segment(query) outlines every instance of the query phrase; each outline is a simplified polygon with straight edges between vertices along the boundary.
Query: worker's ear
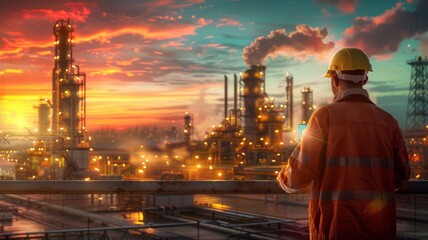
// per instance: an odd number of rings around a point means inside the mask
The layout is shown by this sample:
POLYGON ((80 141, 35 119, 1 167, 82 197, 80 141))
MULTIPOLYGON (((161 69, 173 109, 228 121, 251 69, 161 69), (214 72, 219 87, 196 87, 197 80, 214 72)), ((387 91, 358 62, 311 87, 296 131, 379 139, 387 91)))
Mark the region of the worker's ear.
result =
POLYGON ((337 75, 333 75, 335 76, 332 76, 333 83, 336 88, 339 86, 339 79, 337 75))
POLYGON ((366 78, 363 82, 363 87, 368 81, 368 76, 366 76, 366 78))

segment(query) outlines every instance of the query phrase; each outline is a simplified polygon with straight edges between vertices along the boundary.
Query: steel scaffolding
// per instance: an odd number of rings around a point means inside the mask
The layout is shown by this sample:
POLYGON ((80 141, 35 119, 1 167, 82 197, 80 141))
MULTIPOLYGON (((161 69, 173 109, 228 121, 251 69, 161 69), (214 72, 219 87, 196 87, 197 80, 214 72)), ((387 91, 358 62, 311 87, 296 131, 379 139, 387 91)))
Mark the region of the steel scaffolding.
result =
POLYGON ((407 111, 405 134, 406 141, 411 161, 412 169, 412 177, 419 179, 425 179, 428 177, 427 170, 428 144, 427 140, 428 130, 428 59, 420 56, 407 62, 411 67, 411 73, 407 111))

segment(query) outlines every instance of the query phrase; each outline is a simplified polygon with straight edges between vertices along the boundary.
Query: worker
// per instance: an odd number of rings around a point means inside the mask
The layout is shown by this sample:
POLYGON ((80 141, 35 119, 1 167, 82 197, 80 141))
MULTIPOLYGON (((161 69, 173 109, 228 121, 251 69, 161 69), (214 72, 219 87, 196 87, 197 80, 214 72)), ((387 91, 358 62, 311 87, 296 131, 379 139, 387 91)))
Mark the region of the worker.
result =
POLYGON ((396 239, 396 211, 395 192, 410 176, 407 150, 397 121, 388 113, 378 107, 370 100, 367 92, 363 87, 368 81, 368 72, 373 70, 367 56, 362 50, 355 48, 343 48, 335 53, 331 60, 327 73, 323 76, 331 79, 331 86, 334 97, 332 103, 317 109, 311 117, 301 140, 277 176, 277 184, 288 193, 299 192, 299 190, 310 188, 309 213, 309 223, 310 239, 396 239))

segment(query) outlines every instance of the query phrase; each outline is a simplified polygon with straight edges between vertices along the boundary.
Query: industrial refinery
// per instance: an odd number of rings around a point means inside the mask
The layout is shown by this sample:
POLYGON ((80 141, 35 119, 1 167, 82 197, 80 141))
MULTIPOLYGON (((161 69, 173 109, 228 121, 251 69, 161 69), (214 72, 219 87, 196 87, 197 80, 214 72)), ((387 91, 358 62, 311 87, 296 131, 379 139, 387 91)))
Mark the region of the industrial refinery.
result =
MULTIPOLYGON (((86 106, 86 76, 75 63, 73 56, 74 38, 74 29, 69 20, 59 20, 53 25, 54 47, 54 61, 52 73, 52 99, 40 99, 36 107, 38 111, 38 131, 15 133, 2 132, 2 140, 6 146, 11 141, 22 138, 33 141, 32 146, 24 152, 17 153, 6 149, 4 155, 17 166, 4 177, 12 179, 100 179, 104 178, 125 179, 185 179, 189 180, 214 179, 274 179, 281 166, 285 163, 298 141, 298 132, 308 121, 315 108, 314 101, 314 90, 305 85, 300 92, 300 104, 296 98, 293 75, 287 72, 283 80, 285 84, 284 99, 271 98, 266 91, 266 77, 267 65, 250 65, 248 69, 230 79, 224 75, 224 115, 221 123, 212 123, 212 129, 206 129, 204 139, 194 139, 194 115, 190 112, 184 113, 181 126, 175 126, 165 129, 158 129, 154 127, 142 127, 120 131, 112 129, 99 129, 89 133, 86 127, 86 106), (233 89, 228 89, 229 81, 233 81, 233 89), (301 112, 301 116, 295 116, 295 112, 301 112)), ((425 159, 426 151, 426 117, 419 109, 424 107, 425 94, 418 87, 425 77, 428 64, 425 58, 419 57, 407 63, 413 68, 405 133, 414 169, 413 178, 425 179, 426 175, 425 159)))
MULTIPOLYGON (((164 131, 142 129, 126 135, 111 132, 115 130, 96 130, 91 137, 86 128, 86 101, 86 76, 74 62, 73 54, 74 40, 73 34, 74 29, 69 20, 58 20, 53 27, 54 43, 54 67, 52 71, 52 99, 41 99, 36 107, 38 111, 38 133, 32 133, 33 141, 32 147, 26 150, 27 156, 16 161, 16 170, 14 179, 95 179, 106 178, 127 179, 161 179, 170 178, 189 179, 274 179, 279 169, 286 161, 297 141, 293 135, 297 135, 293 121, 294 113, 293 76, 287 73, 284 80, 287 86, 284 90, 285 98, 277 101, 266 93, 266 75, 267 67, 262 65, 252 65, 241 74, 233 76, 233 103, 229 104, 228 76, 224 75, 224 117, 222 122, 213 124, 212 129, 207 129, 203 140, 194 139, 194 120, 191 111, 184 114, 182 128, 171 128, 164 131), (114 144, 124 142, 129 140, 141 143, 133 148, 124 149, 114 144), (283 133, 291 133, 286 138, 283 133)), ((313 99, 313 90, 305 86, 301 91, 301 123, 306 124, 314 110, 313 99)))
MULTIPOLYGON (((6 228, 1 224, 0 239, 29 239, 43 236, 47 239, 67 239, 65 234, 76 234, 77 239, 90 239, 95 236, 99 239, 145 239, 203 239, 208 236, 222 239, 308 239, 307 209, 308 195, 300 194, 293 196, 280 194, 273 181, 299 141, 300 136, 315 109, 314 99, 315 90, 308 86, 296 90, 294 86, 294 76, 287 72, 282 80, 285 84, 283 97, 275 99, 266 92, 268 66, 258 64, 250 65, 239 74, 219 76, 224 82, 223 114, 221 122, 212 123, 202 139, 195 139, 195 120, 193 112, 185 112, 178 126, 163 128, 144 126, 120 130, 107 128, 95 130, 87 129, 86 120, 91 114, 86 107, 87 100, 86 85, 91 79, 76 65, 73 53, 74 43, 74 29, 70 20, 60 19, 53 25, 54 46, 51 97, 38 99, 35 109, 38 113, 38 131, 0 132, 0 141, 3 146, 0 157, 12 163, 0 169, 0 177, 4 180, 28 180, 21 182, 36 183, 47 188, 20 186, 18 190, 6 190, 15 194, 26 189, 25 193, 37 194, 31 197, 9 194, 0 196, 4 217, 13 222, 11 212, 23 219, 33 220, 42 231, 21 235, 13 233, 1 233, 6 228), (236 184, 225 191, 211 187, 211 183, 220 185, 224 181, 208 181, 204 180, 224 180, 225 185, 236 184), (14 141, 31 142, 31 147, 11 147, 14 141), (251 183, 250 190, 241 190, 243 181, 251 183), (175 189, 168 189, 163 183, 172 183, 175 189), (77 186, 72 183, 87 183, 90 187, 77 186), (70 189, 61 189, 63 183, 70 184, 70 189), (71 222, 69 216, 78 219, 71 222), (227 193, 225 197, 216 193, 227 193), (57 231, 43 231, 51 228, 57 231), (150 184, 156 185, 152 191, 150 184), (172 230, 178 227, 185 230, 172 230), (58 191, 65 194, 55 195, 58 191)), ((428 177, 426 158, 428 154, 426 137, 428 129, 425 100, 428 94, 421 91, 420 85, 426 82, 428 63, 426 58, 419 57, 408 62, 412 69, 405 135, 413 169, 412 178, 422 180, 428 177)), ((407 230, 410 221, 426 226, 426 211, 416 218, 416 198, 412 199, 403 195, 399 197, 400 211, 397 218, 407 230)), ((421 208, 426 209, 426 202, 421 208)))

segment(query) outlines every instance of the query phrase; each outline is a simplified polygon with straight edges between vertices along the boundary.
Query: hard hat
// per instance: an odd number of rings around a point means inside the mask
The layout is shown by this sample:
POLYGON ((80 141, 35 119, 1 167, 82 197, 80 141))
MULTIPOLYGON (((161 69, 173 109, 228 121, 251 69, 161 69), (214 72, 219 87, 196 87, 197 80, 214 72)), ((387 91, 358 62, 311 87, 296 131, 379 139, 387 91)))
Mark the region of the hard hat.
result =
POLYGON ((332 58, 329 65, 327 72, 323 77, 330 78, 332 77, 331 72, 334 71, 360 70, 372 71, 372 65, 370 64, 368 56, 361 50, 357 48, 344 48, 337 51, 332 58))

